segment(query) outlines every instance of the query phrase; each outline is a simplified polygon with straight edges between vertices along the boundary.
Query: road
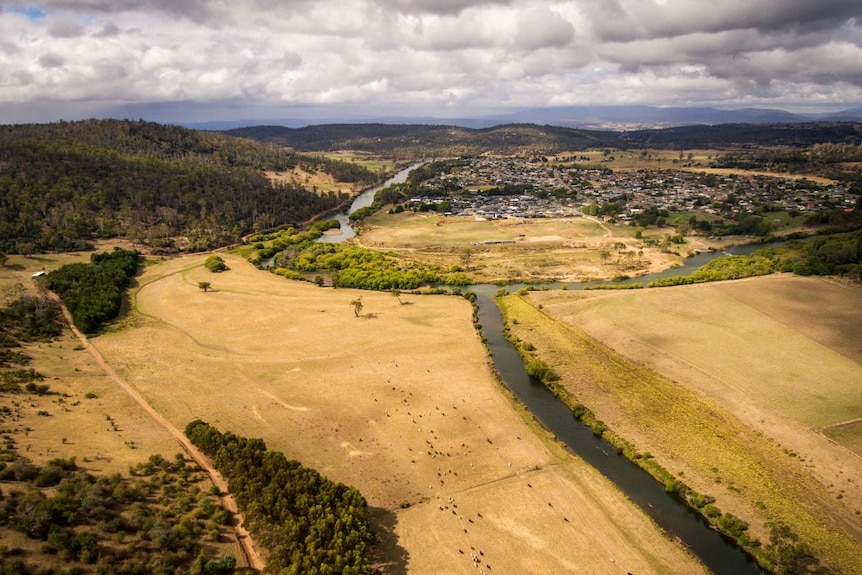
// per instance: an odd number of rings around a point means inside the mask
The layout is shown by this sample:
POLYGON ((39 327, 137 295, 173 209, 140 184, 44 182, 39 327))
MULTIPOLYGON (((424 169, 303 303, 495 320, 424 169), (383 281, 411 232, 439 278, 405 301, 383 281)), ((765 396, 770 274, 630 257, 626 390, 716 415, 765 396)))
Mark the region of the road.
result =
POLYGON ((175 439, 196 464, 204 470, 219 491, 219 497, 222 507, 236 518, 235 535, 249 566, 260 571, 265 567, 266 563, 249 533, 243 526, 243 517, 238 511, 235 499, 228 491, 227 482, 213 466, 209 458, 196 448, 184 434, 154 409, 140 393, 119 376, 107 362, 98 350, 75 325, 71 314, 57 294, 46 290, 48 296, 59 304, 65 318, 73 332, 106 374, 161 426, 175 439))

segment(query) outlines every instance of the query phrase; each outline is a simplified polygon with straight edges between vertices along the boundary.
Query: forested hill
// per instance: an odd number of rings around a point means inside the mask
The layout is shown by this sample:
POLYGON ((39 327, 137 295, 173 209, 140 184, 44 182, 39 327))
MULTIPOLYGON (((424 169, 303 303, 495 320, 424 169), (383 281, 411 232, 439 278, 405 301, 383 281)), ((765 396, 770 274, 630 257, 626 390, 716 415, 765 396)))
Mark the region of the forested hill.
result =
POLYGON ((332 209, 345 200, 344 194, 319 194, 296 185, 274 184, 264 175, 265 170, 284 171, 299 166, 309 172, 328 171, 339 181, 373 183, 378 176, 359 166, 290 152, 282 147, 216 133, 210 133, 140 121, 90 120, 49 124, 0 126, 0 251, 26 253, 55 249, 72 249, 97 238, 126 237, 163 250, 202 249, 236 241, 242 234, 276 225, 296 223, 332 209))
POLYGON ((506 154, 526 151, 543 153, 579 151, 591 148, 637 149, 642 148, 678 149, 713 148, 749 146, 807 146, 820 143, 845 143, 858 145, 862 139, 862 123, 816 122, 804 124, 736 124, 702 125, 622 132, 579 129, 555 126, 527 124, 507 124, 485 129, 476 129, 439 125, 342 124, 318 125, 294 129, 278 126, 258 126, 230 130, 230 134, 283 145, 302 151, 320 151, 349 149, 396 155, 400 160, 433 156, 469 155, 490 151, 506 154))
POLYGON ((680 149, 759 146, 803 147, 826 143, 844 143, 854 145, 862 144, 862 124, 849 122, 813 122, 811 123, 751 124, 730 124, 683 126, 656 130, 638 130, 620 134, 630 147, 640 148, 645 147, 680 149))
POLYGON ((602 147, 619 147, 625 144, 616 133, 594 130, 580 130, 554 126, 527 124, 510 124, 484 129, 471 129, 454 126, 405 124, 339 124, 317 125, 294 129, 278 126, 258 126, 229 130, 228 134, 279 144, 303 151, 359 150, 396 155, 400 160, 436 156, 471 155, 489 151, 504 154, 526 151, 546 153, 602 147))

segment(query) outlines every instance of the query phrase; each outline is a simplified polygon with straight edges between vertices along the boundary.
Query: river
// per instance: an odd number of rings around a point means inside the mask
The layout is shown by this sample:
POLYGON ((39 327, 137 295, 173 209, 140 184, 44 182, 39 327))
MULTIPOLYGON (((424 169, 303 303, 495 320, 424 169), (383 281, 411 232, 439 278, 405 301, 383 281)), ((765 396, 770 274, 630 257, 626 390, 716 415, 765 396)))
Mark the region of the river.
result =
POLYGON ((328 233, 322 236, 318 241, 324 243, 339 243, 356 236, 355 231, 350 224, 349 215, 360 209, 372 205, 376 192, 393 184, 405 182, 410 172, 423 163, 417 163, 397 173, 382 184, 378 186, 365 191, 355 198, 347 211, 337 214, 334 219, 338 220, 340 224, 340 233, 328 233))
MULTIPOLYGON (((667 493, 663 485, 617 452, 616 448, 594 435, 589 427, 574 419, 571 410, 542 384, 527 375, 521 358, 514 346, 504 337, 502 315, 493 298, 500 286, 484 284, 469 287, 477 296, 479 322, 495 367, 502 381, 548 430, 567 445, 570 450, 590 464, 611 481, 670 535, 679 539, 716 575, 762 575, 762 571, 753 559, 730 538, 713 529, 704 518, 687 506, 678 495, 667 493)), ((348 214, 371 204, 377 191, 391 184, 404 182, 414 165, 400 172, 380 186, 366 191, 356 198, 347 213, 337 215, 343 233, 323 236, 320 241, 337 243, 356 236, 350 224, 348 214)), ((647 276, 631 279, 626 282, 646 282, 663 277, 686 274, 725 253, 701 253, 685 259, 682 266, 647 276)), ((764 245, 729 248, 726 253, 749 254, 764 245)), ((568 289, 578 289, 590 284, 570 283, 568 289)), ((510 285, 507 289, 518 289, 526 286, 510 285)), ((550 289, 561 284, 547 284, 550 289)))
POLYGON ((593 434, 591 429, 574 418, 570 409, 541 383, 527 375, 521 358, 516 349, 503 335, 503 322, 500 310, 493 300, 492 290, 496 292, 499 286, 477 286, 478 319, 495 367, 502 381, 537 418, 540 422, 572 451, 594 467, 616 485, 663 529, 672 536, 677 537, 716 575, 758 575, 762 573, 753 559, 739 548, 734 541, 711 528, 704 518, 689 508, 678 495, 666 493, 664 486, 623 456, 617 454, 616 448, 593 434))
MULTIPOLYGON (((538 420, 573 452, 590 464, 610 480, 663 529, 672 536, 677 537, 716 575, 759 575, 763 573, 753 558, 742 550, 734 540, 713 529, 703 517, 694 511, 676 494, 666 493, 664 486, 639 467, 618 453, 615 447, 593 434, 589 427, 574 419, 571 409, 558 399, 540 382, 528 376, 518 350, 504 337, 502 315, 493 298, 500 286, 484 284, 467 288, 477 293, 478 319, 495 367, 502 381, 535 416, 538 420)), ((685 259, 682 266, 625 281, 643 283, 664 277, 687 274, 712 260, 725 255, 748 255, 765 245, 748 245, 729 248, 724 252, 706 252, 685 259)), ((581 289, 587 285, 607 282, 567 283, 568 289, 581 289)), ((517 290, 528 285, 506 285, 507 290, 517 290)), ((549 288, 557 288, 562 284, 547 284, 549 288)))

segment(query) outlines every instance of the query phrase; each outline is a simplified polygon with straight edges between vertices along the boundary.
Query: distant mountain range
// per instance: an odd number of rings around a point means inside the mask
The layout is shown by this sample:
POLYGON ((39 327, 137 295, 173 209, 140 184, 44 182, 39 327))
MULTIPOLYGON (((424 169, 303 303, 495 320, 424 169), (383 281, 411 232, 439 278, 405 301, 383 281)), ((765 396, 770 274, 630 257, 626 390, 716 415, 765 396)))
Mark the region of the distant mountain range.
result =
POLYGON ((486 128, 500 125, 522 123, 589 129, 621 131, 694 125, 743 124, 767 124, 821 122, 862 122, 862 106, 826 114, 799 114, 777 109, 747 108, 735 109, 722 109, 711 107, 606 106, 573 106, 561 107, 533 108, 512 113, 464 118, 445 118, 425 116, 409 117, 376 117, 352 115, 315 119, 293 119, 233 121, 220 121, 184 124, 191 128, 219 131, 249 126, 276 125, 293 128, 327 124, 360 124, 377 123, 399 125, 444 125, 468 128, 486 128))

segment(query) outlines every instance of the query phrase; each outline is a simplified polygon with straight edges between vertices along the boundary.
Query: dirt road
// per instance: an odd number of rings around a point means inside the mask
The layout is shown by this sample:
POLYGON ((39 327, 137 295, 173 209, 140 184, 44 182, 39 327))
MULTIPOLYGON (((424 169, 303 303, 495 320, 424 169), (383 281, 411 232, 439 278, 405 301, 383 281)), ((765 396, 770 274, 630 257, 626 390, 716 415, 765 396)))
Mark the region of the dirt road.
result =
POLYGON ((183 433, 150 406, 140 393, 119 376, 87 338, 75 325, 71 314, 57 294, 47 291, 48 296, 60 305, 62 312, 72 331, 106 374, 160 425, 174 437, 183 449, 207 474, 220 493, 219 497, 222 507, 236 518, 235 534, 249 566, 257 570, 262 570, 266 563, 250 535, 243 527, 243 516, 238 513, 235 499, 228 491, 227 482, 213 466, 209 458, 197 449, 183 433))

